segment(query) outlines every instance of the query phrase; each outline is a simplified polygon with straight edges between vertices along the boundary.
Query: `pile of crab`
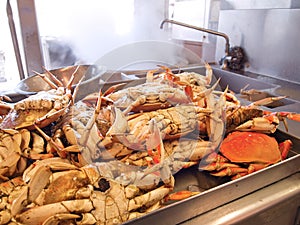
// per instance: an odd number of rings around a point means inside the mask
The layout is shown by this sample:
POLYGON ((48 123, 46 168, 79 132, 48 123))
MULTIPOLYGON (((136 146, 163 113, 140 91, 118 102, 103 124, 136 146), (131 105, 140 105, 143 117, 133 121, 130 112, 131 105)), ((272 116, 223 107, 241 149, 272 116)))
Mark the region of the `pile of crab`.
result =
POLYGON ((0 224, 119 224, 150 212, 161 207, 170 199, 182 199, 198 193, 185 191, 173 193, 175 183, 174 174, 188 167, 198 165, 199 170, 204 170, 216 176, 230 176, 235 179, 279 162, 285 158, 292 144, 289 139, 280 144, 270 135, 276 131, 279 121, 286 117, 300 121, 299 115, 292 113, 268 113, 261 109, 255 103, 244 107, 229 90, 217 91, 218 81, 211 86, 212 78, 212 69, 206 64, 206 75, 189 72, 173 73, 169 68, 163 67, 148 72, 144 83, 132 87, 121 84, 111 87, 104 92, 94 93, 76 102, 74 100, 79 86, 72 90, 72 83, 76 75, 76 70, 66 87, 53 75, 53 81, 45 80, 53 88, 48 91, 43 91, 15 103, 10 103, 3 97, 0 108, 0 224))

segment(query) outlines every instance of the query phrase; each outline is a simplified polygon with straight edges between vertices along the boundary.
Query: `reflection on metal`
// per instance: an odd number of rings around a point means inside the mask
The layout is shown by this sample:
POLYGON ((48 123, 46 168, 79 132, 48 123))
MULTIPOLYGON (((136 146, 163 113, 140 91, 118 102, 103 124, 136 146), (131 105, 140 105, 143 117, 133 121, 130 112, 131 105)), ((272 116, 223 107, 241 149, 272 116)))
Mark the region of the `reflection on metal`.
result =
POLYGON ((15 25, 13 17, 12 8, 11 10, 10 0, 7 0, 7 8, 6 8, 8 19, 10 29, 13 45, 16 58, 19 74, 21 80, 25 78, 24 73, 22 61, 20 53, 20 51, 17 36, 16 32, 15 25))
POLYGON ((264 225, 277 224, 294 225, 299 224, 299 212, 297 213, 297 210, 300 199, 300 173, 296 173, 287 178, 279 181, 269 186, 263 188, 242 198, 210 211, 200 216, 194 218, 181 224, 182 225, 202 224, 209 225, 216 225, 214 224, 223 225, 229 224, 242 225, 250 225, 257 224, 264 225), (298 220, 296 219, 297 215, 298 213, 298 220))
POLYGON ((30 76, 34 74, 32 71, 42 72, 42 66, 44 66, 39 34, 36 16, 34 0, 23 0, 21 1, 17 1, 18 8, 19 14, 21 31, 23 40, 24 51, 26 63, 27 71, 28 75, 30 76))
POLYGON ((226 69, 228 65, 227 64, 230 59, 229 50, 230 49, 229 38, 225 33, 223 33, 216 31, 199 27, 195 26, 180 22, 168 19, 166 19, 162 21, 160 27, 162 30, 164 23, 169 23, 178 25, 189 28, 204 32, 205 32, 219 36, 223 37, 225 40, 226 41, 225 46, 225 56, 223 62, 222 68, 225 69, 226 69))

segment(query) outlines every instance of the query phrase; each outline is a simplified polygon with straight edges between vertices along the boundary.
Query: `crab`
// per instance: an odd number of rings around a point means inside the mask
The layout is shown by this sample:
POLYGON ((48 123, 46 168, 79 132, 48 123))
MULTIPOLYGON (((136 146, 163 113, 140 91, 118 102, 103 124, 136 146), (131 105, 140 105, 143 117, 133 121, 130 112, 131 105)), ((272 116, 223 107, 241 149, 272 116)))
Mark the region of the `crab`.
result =
POLYGON ((0 96, 0 122, 2 122, 2 121, 12 108, 11 104, 12 100, 7 96, 3 95, 5 96, 0 96))
POLYGON ((9 128, 17 129, 26 128, 30 130, 35 129, 35 125, 41 127, 45 127, 55 121, 66 112, 66 111, 73 103, 73 95, 72 84, 75 78, 78 67, 77 68, 72 75, 69 82, 65 88, 62 85, 60 81, 59 83, 53 74, 53 82, 46 80, 53 89, 51 89, 48 91, 41 91, 34 95, 32 95, 14 104, 11 109, 2 121, 0 125, 0 128, 4 129, 9 128))
POLYGON ((16 199, 18 199, 19 195, 23 193, 27 187, 26 186, 25 182, 23 181, 22 177, 18 176, 7 181, 3 182, 0 183, 0 200, 1 198, 0 205, 0 224, 9 224, 13 218, 12 213, 11 213, 14 209, 12 206, 16 199))
POLYGON ((218 176, 230 176, 235 179, 265 168, 273 164, 275 164, 285 159, 292 145, 291 140, 286 140, 278 144, 275 138, 263 133, 253 132, 243 132, 237 131, 229 134, 223 141, 220 146, 220 152, 211 155, 205 160, 210 163, 207 165, 201 166, 201 169, 208 171, 212 171, 211 175, 218 176))
MULTIPOLYGON (((153 74, 159 70, 148 70, 145 83, 130 87, 124 87, 124 83, 115 85, 109 88, 101 97, 112 100, 115 106, 123 110, 124 115, 135 112, 145 112, 172 107, 178 104, 185 104, 194 103, 201 107, 205 107, 205 100, 206 96, 213 92, 213 91, 219 83, 217 82, 211 87, 207 87, 211 81, 212 73, 211 67, 207 64, 206 66, 207 74, 206 76, 191 72, 185 72, 177 74, 173 73, 170 68, 163 66, 159 66, 166 71, 155 75, 153 74)), ((82 100, 86 102, 95 102, 98 97, 98 94, 93 93, 82 100)))
MULTIPOLYGON (((199 160, 200 160, 213 151, 213 144, 209 141, 205 141, 200 139, 182 138, 181 140, 177 139, 173 140, 168 140, 163 142, 163 146, 166 156, 167 157, 173 160, 171 167, 172 172, 175 173, 180 169, 189 167, 197 164, 199 160)), ((120 161, 130 165, 141 166, 146 167, 150 165, 154 165, 160 161, 160 157, 161 151, 160 149, 151 149, 147 151, 134 151, 130 154, 128 154, 124 157, 120 159, 120 161)))
MULTIPOLYGON (((161 186, 156 185, 150 189, 145 189, 141 185, 137 185, 129 181, 125 184, 118 179, 112 179, 106 176, 100 175, 105 172, 104 167, 115 165, 111 163, 105 163, 105 165, 95 164, 79 168, 71 164, 68 160, 59 158, 52 158, 45 160, 37 161, 33 164, 23 173, 23 180, 27 185, 14 201, 8 211, 15 220, 23 224, 56 224, 66 222, 81 224, 119 224, 131 219, 141 216, 149 212, 160 208, 163 200, 173 189, 174 185, 174 177, 168 175, 161 186)), ((140 183, 144 180, 152 181, 158 178, 156 174, 141 174, 138 179, 140 183)))
POLYGON ((34 132, 31 132, 26 129, 17 130, 11 129, 0 129, 0 181, 4 180, 5 181, 18 175, 22 174, 26 168, 29 160, 35 160, 52 157, 54 156, 50 153, 48 153, 44 147, 46 144, 44 139, 38 134, 34 132))
MULTIPOLYGON (((208 93, 215 89, 219 82, 217 81, 210 89, 209 86, 212 80, 213 72, 211 66, 207 63, 205 63, 206 72, 205 76, 201 74, 193 72, 181 72, 174 74, 171 69, 165 66, 158 66, 166 71, 153 76, 152 80, 157 83, 167 83, 170 85, 182 89, 190 97, 191 101, 195 103, 200 106, 205 106, 205 98, 208 93)), ((149 72, 147 73, 148 77, 149 77, 149 72)))

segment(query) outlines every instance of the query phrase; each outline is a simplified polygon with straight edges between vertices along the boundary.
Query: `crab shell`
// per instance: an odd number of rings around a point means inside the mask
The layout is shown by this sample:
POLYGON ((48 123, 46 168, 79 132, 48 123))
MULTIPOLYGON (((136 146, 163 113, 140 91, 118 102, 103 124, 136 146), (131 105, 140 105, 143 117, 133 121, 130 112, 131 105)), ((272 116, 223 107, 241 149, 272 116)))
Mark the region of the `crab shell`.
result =
POLYGON ((162 84, 153 82, 151 83, 146 83, 133 87, 126 88, 110 94, 107 97, 113 100, 115 105, 129 112, 132 111, 136 112, 145 111, 152 111, 157 109, 168 108, 179 103, 182 104, 186 104, 191 102, 190 98, 185 92, 178 88, 173 87, 167 84, 162 84))
POLYGON ((237 163, 249 163, 253 162, 254 163, 273 164, 277 162, 281 161, 282 158, 280 149, 278 144, 275 138, 262 133, 250 132, 233 132, 228 135, 221 144, 220 149, 221 153, 232 162, 237 163))

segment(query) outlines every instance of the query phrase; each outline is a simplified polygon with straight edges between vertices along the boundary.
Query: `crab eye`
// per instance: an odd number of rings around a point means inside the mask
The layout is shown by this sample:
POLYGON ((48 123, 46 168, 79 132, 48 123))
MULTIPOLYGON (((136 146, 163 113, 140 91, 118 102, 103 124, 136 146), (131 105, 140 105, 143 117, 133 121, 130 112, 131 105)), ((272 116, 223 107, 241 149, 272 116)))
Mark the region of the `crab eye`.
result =
POLYGON ((102 192, 104 192, 110 188, 110 184, 109 181, 104 178, 101 178, 98 182, 99 187, 98 189, 102 192))

